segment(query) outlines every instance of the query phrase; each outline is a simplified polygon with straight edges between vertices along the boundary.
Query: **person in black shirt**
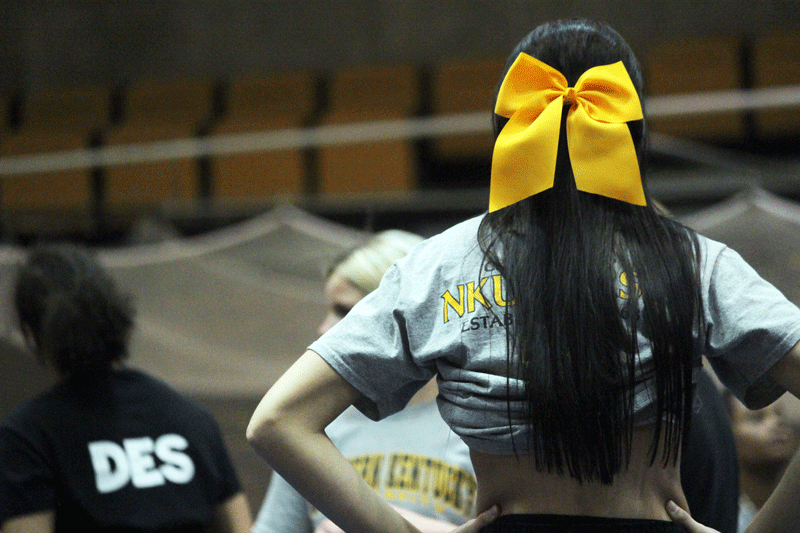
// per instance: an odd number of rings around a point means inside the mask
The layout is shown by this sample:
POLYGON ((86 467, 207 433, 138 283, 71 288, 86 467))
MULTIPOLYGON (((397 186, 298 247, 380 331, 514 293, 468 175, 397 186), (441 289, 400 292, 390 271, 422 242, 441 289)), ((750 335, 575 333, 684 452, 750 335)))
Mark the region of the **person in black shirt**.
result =
POLYGON ((158 380, 142 372, 123 366, 133 322, 134 308, 93 256, 78 247, 64 245, 35 248, 20 268, 14 290, 14 302, 24 340, 41 361, 54 367, 61 378, 55 386, 11 411, 0 425, 0 523, 3 531, 116 531, 203 531, 250 532, 251 514, 217 425, 210 412, 158 380))

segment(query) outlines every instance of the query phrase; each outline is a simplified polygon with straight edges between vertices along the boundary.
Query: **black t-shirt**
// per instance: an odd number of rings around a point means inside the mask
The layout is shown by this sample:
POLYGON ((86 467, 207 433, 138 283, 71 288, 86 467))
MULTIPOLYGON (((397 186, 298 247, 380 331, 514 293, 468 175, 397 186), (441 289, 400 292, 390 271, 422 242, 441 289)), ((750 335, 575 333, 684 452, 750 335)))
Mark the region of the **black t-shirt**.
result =
POLYGON ((56 531, 66 531, 73 527, 82 531, 202 531, 208 524, 216 506, 240 491, 240 486, 216 422, 208 411, 160 381, 136 370, 127 369, 114 372, 108 380, 101 382, 67 380, 13 410, 0 425, 0 525, 8 518, 55 509, 56 531))

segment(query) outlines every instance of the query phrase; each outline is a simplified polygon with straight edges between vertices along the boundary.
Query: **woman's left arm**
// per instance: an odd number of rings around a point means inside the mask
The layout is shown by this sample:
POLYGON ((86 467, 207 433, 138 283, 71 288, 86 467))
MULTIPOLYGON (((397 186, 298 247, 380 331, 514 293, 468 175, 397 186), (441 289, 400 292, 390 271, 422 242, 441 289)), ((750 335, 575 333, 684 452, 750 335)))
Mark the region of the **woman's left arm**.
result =
MULTIPOLYGON (((749 524, 743 533, 800 533, 800 469, 800 451, 794 456, 777 487, 757 514, 753 522, 749 524)), ((698 523, 690 516, 688 512, 678 507, 674 502, 670 501, 666 506, 667 511, 673 521, 682 525, 690 533, 720 533, 715 530, 698 523)))
MULTIPOLYGON (((757 515, 753 522, 746 528, 745 533, 793 533, 800 532, 800 451, 798 451, 787 468, 779 484, 757 515)), ((796 397, 800 398, 800 341, 768 371, 771 378, 796 397)), ((692 519, 686 511, 679 508, 670 501, 667 505, 667 510, 673 520, 681 524, 692 533, 712 533, 716 531, 701 525, 692 519)))
POLYGON ((265 460, 316 508, 346 531, 405 532, 417 530, 405 520, 368 485, 328 438, 324 431, 325 427, 360 397, 360 393, 343 378, 323 359, 313 351, 307 351, 287 371, 266 394, 257 407, 247 429, 247 439, 259 455, 265 460))

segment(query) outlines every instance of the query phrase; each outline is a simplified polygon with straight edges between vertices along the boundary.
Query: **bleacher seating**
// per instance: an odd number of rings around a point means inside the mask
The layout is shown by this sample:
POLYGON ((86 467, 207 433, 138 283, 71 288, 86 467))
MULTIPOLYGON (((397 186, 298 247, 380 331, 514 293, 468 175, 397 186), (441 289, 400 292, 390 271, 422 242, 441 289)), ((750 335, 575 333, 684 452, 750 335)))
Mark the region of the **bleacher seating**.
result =
MULTIPOLYGON (((26 90, 22 96, 17 125, 12 129, 6 129, 0 140, 0 156, 22 156, 34 154, 83 150, 91 146, 99 130, 109 123, 112 88, 102 85, 43 87, 26 90)), ((94 193, 91 176, 93 168, 73 168, 63 170, 35 172, 3 177, 0 181, 0 205, 4 214, 5 229, 13 228, 14 214, 35 211, 46 213, 52 218, 54 227, 72 222, 55 223, 55 217, 70 219, 79 219, 87 216, 94 193)))
MULTIPOLYGON (((380 65, 376 66, 360 66, 342 69, 331 74, 328 84, 327 109, 318 122, 321 126, 407 118, 416 115, 420 104, 419 69, 411 65, 380 65)), ((327 145, 318 148, 317 183, 318 192, 323 194, 357 192, 409 191, 416 186, 416 153, 413 139, 393 139, 377 142, 364 142, 342 145, 327 145)))
MULTIPOLYGON (((156 80, 152 79, 137 81, 123 90, 120 122, 103 133, 103 145, 110 147, 131 144, 145 144, 168 140, 197 138, 213 117, 213 81, 205 78, 179 78, 156 80)), ((110 166, 104 169, 104 209, 111 214, 151 209, 163 202, 196 201, 199 195, 200 165, 195 156, 161 161, 146 161, 110 166)))
MULTIPOLYGON (((231 135, 301 127, 306 125, 316 107, 316 76, 310 72, 293 72, 289 73, 251 73, 234 77, 227 81, 224 102, 224 112, 210 130, 212 135, 231 135)), ((304 193, 306 180, 306 168, 303 149, 282 150, 214 155, 211 159, 212 197, 215 201, 227 199, 265 198, 274 195, 299 194, 304 193)))
MULTIPOLYGON (((651 45, 643 56, 642 61, 646 79, 645 87, 647 96, 675 95, 713 91, 743 89, 742 41, 738 37, 722 36, 708 36, 691 38, 677 38, 651 45)), ((651 117, 649 121, 650 131, 700 141, 724 143, 739 143, 745 140, 747 133, 746 129, 745 112, 738 110, 698 115, 685 115, 669 117, 651 117)))
MULTIPOLYGON (((442 115, 481 111, 485 111, 489 120, 495 87, 504 67, 505 57, 491 59, 459 60, 436 65, 431 72, 431 115, 442 115)), ((434 158, 445 161, 484 159, 490 160, 494 137, 492 133, 488 131, 483 133, 462 135, 443 136, 432 139, 429 144, 434 158)))
MULTIPOLYGON (((752 79, 754 89, 781 86, 800 86, 800 32, 781 31, 757 36, 752 41, 752 79)), ((786 138, 796 138, 800 133, 800 107, 796 106, 790 108, 759 109, 755 114, 755 124, 756 134, 760 140, 768 142, 786 138)))
MULTIPOLYGON (((297 128, 339 126, 412 118, 425 113, 435 116, 484 111, 488 114, 504 58, 459 59, 424 65, 357 65, 324 72, 250 72, 220 80, 204 78, 147 79, 119 87, 104 86, 40 87, 23 90, 1 89, 0 158, 87 149, 140 145, 145 153, 152 142, 180 140, 201 143, 206 137, 243 135, 297 128)), ((194 207, 201 199, 223 206, 239 202, 263 202, 272 197, 374 192, 400 192, 418 189, 421 166, 433 159, 444 164, 434 169, 467 168, 476 160, 489 161, 493 137, 487 126, 485 133, 432 137, 423 141, 408 138, 323 144, 318 146, 202 156, 196 153, 155 161, 134 161, 102 168, 80 168, 5 176, 0 181, 0 206, 5 230, 20 213, 128 216, 171 202, 194 207)), ((682 37, 651 44, 641 56, 646 78, 646 97, 800 85, 800 34, 785 31, 747 37, 736 35, 682 37)), ((800 132, 800 107, 752 110, 735 110, 696 115, 649 117, 649 131, 710 143, 738 144, 757 138, 766 145, 776 140, 796 139, 800 132)), ((438 185, 433 179, 422 185, 438 185)))

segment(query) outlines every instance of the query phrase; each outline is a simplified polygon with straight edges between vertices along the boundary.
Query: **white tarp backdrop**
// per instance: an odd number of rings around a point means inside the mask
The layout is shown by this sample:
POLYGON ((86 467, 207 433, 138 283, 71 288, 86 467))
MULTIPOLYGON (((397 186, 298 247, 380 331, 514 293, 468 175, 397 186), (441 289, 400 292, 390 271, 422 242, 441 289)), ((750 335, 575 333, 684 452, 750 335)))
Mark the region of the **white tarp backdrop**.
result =
MULTIPOLYGON (((324 315, 324 268, 338 255, 364 238, 364 233, 325 220, 295 208, 284 206, 244 223, 202 236, 118 249, 98 250, 98 257, 109 269, 123 290, 132 294, 137 311, 137 325, 132 339, 130 363, 160 377, 180 389, 192 394, 234 396, 262 395, 266 389, 317 335, 316 330, 324 315)), ((15 267, 22 257, 22 249, 4 246, 0 251, 0 334, 5 348, 1 357, 3 412, 9 407, 6 402, 19 396, 13 391, 41 373, 29 356, 13 348, 22 345, 9 302, 15 267), (15 377, 13 368, 24 372, 15 377)))
POLYGON ((706 236, 723 243, 735 250, 763 277, 772 283, 796 304, 800 306, 800 204, 784 199, 759 188, 754 188, 742 192, 723 202, 681 218, 682 222, 706 236))

